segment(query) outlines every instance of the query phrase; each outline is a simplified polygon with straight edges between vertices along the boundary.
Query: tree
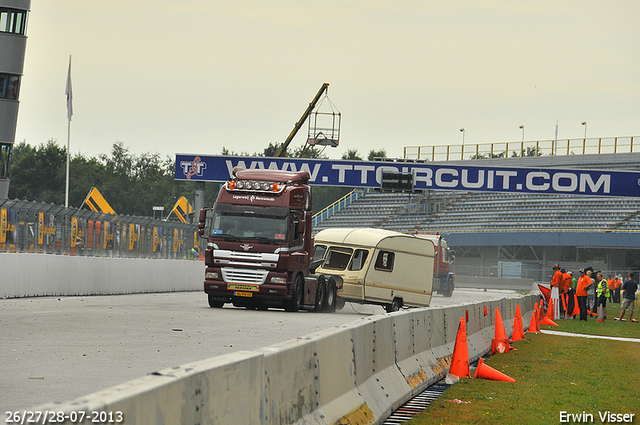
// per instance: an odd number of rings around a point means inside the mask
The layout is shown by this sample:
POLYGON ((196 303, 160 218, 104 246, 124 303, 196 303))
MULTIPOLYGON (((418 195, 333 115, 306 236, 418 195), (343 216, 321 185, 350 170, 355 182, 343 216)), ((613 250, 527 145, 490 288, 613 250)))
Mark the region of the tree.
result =
POLYGON ((369 151, 368 156, 368 161, 373 161, 375 157, 376 158, 386 158, 387 154, 385 149, 382 149, 377 151, 373 149, 369 151))
POLYGON ((263 155, 266 157, 274 157, 278 151, 279 149, 280 144, 278 143, 269 143, 268 147, 264 149, 263 155))
POLYGON ((100 191, 104 184, 105 165, 95 158, 87 158, 79 154, 70 159, 69 194, 69 205, 74 207, 81 208, 85 199, 92 187, 98 187, 100 191))
MULTIPOLYGON (((364 159, 359 155, 357 149, 349 149, 347 152, 342 155, 341 159, 346 160, 360 160, 364 159)), ((385 155, 386 157, 386 153, 385 151, 385 155)))
POLYGON ((312 158, 316 159, 321 158, 327 158, 326 154, 324 154, 324 149, 321 149, 315 146, 307 146, 306 144, 302 146, 294 149, 292 157, 297 158, 312 158))
POLYGON ((58 146, 55 140, 51 139, 46 143, 33 148, 23 141, 15 146, 12 153, 11 180, 9 197, 42 202, 52 202, 58 204, 64 204, 65 197, 66 155, 66 149, 58 146))

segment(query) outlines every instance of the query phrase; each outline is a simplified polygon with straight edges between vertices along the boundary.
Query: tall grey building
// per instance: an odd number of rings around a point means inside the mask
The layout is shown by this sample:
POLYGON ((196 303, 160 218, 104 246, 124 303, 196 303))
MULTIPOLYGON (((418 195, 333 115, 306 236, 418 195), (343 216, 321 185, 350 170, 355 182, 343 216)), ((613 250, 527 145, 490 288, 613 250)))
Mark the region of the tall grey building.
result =
POLYGON ((0 199, 8 198, 11 152, 14 142, 17 122, 20 85, 23 71, 27 38, 26 35, 27 21, 31 0, 0 0, 0 199))

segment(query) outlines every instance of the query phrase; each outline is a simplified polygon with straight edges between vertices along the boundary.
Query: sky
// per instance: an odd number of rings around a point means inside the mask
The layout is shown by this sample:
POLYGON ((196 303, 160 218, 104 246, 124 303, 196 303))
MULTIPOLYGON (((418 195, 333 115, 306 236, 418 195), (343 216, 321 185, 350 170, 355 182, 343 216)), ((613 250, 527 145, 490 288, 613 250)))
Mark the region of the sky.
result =
MULTIPOLYGON (((323 151, 329 158, 339 158, 351 148, 365 158, 370 149, 385 149, 389 157, 403 157, 405 146, 461 145, 463 133, 467 144, 522 140, 530 141, 554 139, 558 122, 558 138, 584 138, 586 121, 587 138, 640 136, 640 2, 636 0, 441 0, 240 0, 140 1, 33 0, 27 30, 27 46, 15 141, 36 146, 54 138, 61 147, 67 144, 67 117, 65 89, 70 54, 73 95, 73 115, 70 128, 70 153, 92 157, 111 153, 113 143, 122 142, 135 156, 144 153, 217 155, 225 148, 238 153, 262 152, 267 145, 284 141, 323 83, 329 83, 328 96, 341 114, 340 146, 323 151)), ((308 134, 306 122, 290 146, 302 147, 308 134)))

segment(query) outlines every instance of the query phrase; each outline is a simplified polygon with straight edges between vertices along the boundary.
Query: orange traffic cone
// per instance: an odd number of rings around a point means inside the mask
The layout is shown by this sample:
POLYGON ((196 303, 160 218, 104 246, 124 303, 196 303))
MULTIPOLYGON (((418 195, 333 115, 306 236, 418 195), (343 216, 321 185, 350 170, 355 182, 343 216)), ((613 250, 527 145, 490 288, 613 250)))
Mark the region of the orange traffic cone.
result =
POLYGON ((555 320, 554 311, 554 302, 552 298, 551 300, 550 298, 549 303, 545 317, 548 317, 551 321, 555 320))
POLYGON ((540 302, 538 308, 538 315, 537 319, 538 323, 541 319, 542 320, 544 313, 544 307, 543 300, 540 300, 540 302))
POLYGON ((531 318, 530 325, 528 331, 530 333, 539 333, 539 331, 537 323, 537 311, 534 310, 534 311, 531 318))
POLYGON ((460 321, 452 358, 452 362, 448 373, 460 377, 470 377, 469 359, 467 341, 465 318, 461 318, 460 321))
POLYGON ((604 307, 600 306, 599 306, 597 315, 596 322, 605 322, 604 315, 604 307))
POLYGON ((495 310, 496 325, 495 323, 495 336, 491 344, 491 354, 500 353, 504 353, 509 351, 510 347, 509 343, 499 309, 497 307, 495 310))
POLYGON ((554 326, 558 326, 556 323, 547 316, 546 316, 538 323, 542 325, 554 326))
POLYGON ((577 294, 574 293, 574 308, 572 313, 571 316, 574 316, 579 315, 580 311, 579 305, 578 303, 577 294))
POLYGON ((488 315, 487 306, 484 306, 484 316, 487 316, 488 315))
POLYGON ((553 321, 554 319, 554 304, 553 299, 550 299, 549 302, 549 306, 548 306, 546 315, 539 322, 540 325, 559 326, 553 321))
POLYGON ((514 320, 514 330, 512 336, 512 341, 516 341, 520 340, 525 339, 520 307, 518 303, 516 306, 516 312, 514 320))
POLYGON ((484 363, 484 359, 480 358, 473 378, 477 378, 493 380, 511 382, 516 382, 516 380, 501 372, 485 364, 484 363))

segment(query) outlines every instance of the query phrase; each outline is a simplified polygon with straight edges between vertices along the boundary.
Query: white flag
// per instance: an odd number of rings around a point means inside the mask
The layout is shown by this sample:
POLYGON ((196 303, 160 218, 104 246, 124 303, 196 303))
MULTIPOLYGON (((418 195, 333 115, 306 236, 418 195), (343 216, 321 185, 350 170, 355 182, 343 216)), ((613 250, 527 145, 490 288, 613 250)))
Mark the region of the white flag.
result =
POLYGON ((68 120, 71 121, 71 118, 73 114, 72 99, 73 98, 71 80, 71 57, 70 55, 68 73, 67 77, 66 88, 65 92, 67 100, 67 112, 68 120))

